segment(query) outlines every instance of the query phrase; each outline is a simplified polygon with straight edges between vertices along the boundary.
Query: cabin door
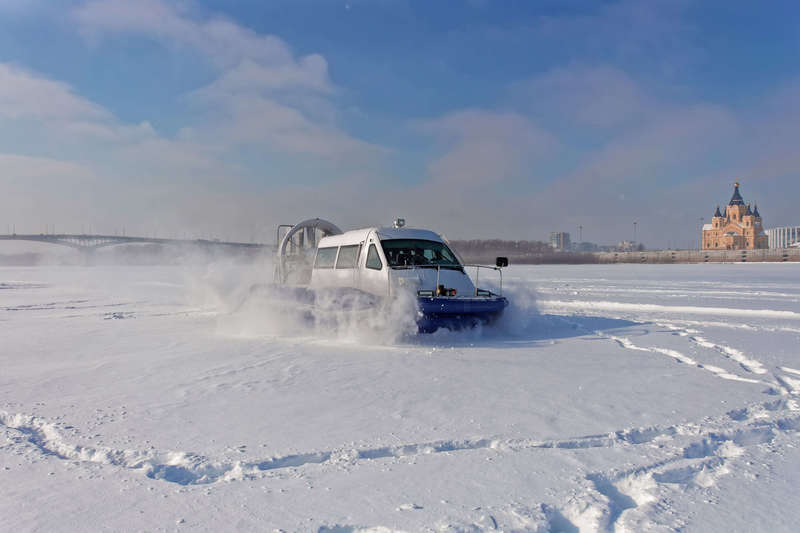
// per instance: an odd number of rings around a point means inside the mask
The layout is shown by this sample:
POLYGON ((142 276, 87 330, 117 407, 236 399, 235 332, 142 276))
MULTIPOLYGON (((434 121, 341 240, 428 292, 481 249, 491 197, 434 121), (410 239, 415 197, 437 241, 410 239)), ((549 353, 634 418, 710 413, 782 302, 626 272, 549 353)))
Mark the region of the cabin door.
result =
POLYGON ((363 244, 358 265, 358 269, 360 278, 358 285, 363 291, 383 297, 389 296, 388 267, 384 258, 381 253, 379 240, 371 233, 363 244))
POLYGON ((359 247, 355 267, 353 270, 352 287, 360 289, 361 287, 361 277, 362 267, 364 260, 364 244, 363 242, 359 244, 359 247))

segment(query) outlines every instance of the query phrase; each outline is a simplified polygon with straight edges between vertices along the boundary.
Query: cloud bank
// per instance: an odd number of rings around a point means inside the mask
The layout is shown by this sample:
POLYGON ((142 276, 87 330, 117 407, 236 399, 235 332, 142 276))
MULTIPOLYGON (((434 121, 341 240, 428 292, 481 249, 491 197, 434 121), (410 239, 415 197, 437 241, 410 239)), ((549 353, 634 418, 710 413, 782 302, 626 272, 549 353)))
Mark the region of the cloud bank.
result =
POLYGON ((121 50, 135 42, 167 53, 177 66, 202 70, 199 83, 156 108, 169 110, 169 117, 119 112, 112 94, 104 106, 87 95, 86 88, 16 62, 0 62, 0 185, 13 193, 0 201, 5 223, 33 231, 55 222, 67 232, 90 226, 108 232, 125 226, 132 233, 271 241, 275 225, 314 216, 328 217, 344 227, 387 223, 395 216, 406 216, 413 225, 434 227, 456 238, 491 237, 541 239, 554 230, 575 232, 580 224, 585 238, 603 243, 629 238, 634 221, 646 245, 684 247, 696 243, 697 221, 727 197, 732 181, 741 179, 746 197, 757 201, 768 226, 797 223, 792 198, 797 197, 799 160, 794 142, 800 132, 800 82, 790 77, 741 106, 686 88, 684 77, 706 54, 695 26, 682 4, 614 2, 588 13, 549 14, 513 28, 488 25, 450 38, 484 38, 488 44, 528 39, 533 51, 552 49, 552 64, 523 76, 496 81, 493 93, 468 105, 443 106, 428 116, 391 113, 393 101, 384 101, 384 117, 359 109, 357 90, 333 79, 330 59, 322 52, 296 53, 287 41, 187 2, 109 0, 82 2, 61 8, 83 55, 100 58, 106 48, 121 50))

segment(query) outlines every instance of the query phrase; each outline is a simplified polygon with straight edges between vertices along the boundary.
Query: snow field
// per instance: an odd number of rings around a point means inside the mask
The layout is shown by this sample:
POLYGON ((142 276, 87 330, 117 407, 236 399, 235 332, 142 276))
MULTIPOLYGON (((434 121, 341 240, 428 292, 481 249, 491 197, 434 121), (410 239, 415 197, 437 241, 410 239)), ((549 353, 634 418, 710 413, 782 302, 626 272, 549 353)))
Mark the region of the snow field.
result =
POLYGON ((798 520, 796 484, 800 479, 800 356, 800 291, 797 270, 786 265, 642 265, 511 267, 505 288, 514 305, 500 325, 471 332, 410 336, 403 303, 379 316, 357 308, 347 312, 275 306, 275 295, 252 287, 272 275, 270 269, 220 265, 189 268, 0 269, 0 509, 13 530, 73 531, 103 527, 116 530, 453 531, 792 531, 798 520))

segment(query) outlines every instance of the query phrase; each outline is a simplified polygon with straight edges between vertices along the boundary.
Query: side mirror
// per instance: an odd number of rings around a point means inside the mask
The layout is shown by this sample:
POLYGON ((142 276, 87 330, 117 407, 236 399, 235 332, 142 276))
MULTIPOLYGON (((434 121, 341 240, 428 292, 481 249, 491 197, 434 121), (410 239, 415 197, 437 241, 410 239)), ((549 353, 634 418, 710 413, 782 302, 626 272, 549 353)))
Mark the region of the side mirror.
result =
POLYGON ((496 266, 500 268, 509 266, 508 265, 508 258, 506 257, 497 257, 496 260, 496 266))

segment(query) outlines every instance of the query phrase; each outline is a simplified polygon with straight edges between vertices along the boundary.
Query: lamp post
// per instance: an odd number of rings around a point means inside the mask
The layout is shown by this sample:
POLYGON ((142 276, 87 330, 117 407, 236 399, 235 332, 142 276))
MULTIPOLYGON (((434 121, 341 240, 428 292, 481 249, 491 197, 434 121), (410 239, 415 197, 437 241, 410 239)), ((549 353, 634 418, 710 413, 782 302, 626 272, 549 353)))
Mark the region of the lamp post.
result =
POLYGON ((633 229, 634 231, 633 236, 633 240, 634 244, 636 242, 637 234, 637 223, 635 220, 633 223, 633 229))
POLYGON ((699 219, 700 227, 700 236, 698 250, 702 249, 703 229, 704 217, 700 217, 699 219))

